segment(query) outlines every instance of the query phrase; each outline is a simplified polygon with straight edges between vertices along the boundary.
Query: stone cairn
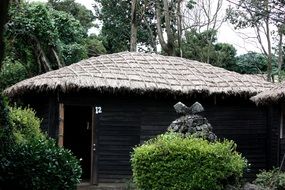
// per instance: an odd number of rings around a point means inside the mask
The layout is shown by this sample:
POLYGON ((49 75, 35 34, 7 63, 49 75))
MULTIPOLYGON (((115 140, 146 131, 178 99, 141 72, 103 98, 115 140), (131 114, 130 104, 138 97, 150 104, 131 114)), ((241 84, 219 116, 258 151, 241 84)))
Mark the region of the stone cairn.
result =
POLYGON ((179 102, 173 106, 176 111, 180 116, 180 117, 172 122, 168 128, 168 131, 177 132, 181 133, 185 135, 191 135, 195 137, 203 138, 208 140, 211 142, 213 142, 217 140, 217 136, 212 132, 212 127, 211 125, 206 118, 197 114, 204 111, 203 107, 199 102, 195 102, 191 107, 187 107, 187 106, 180 102, 179 102))

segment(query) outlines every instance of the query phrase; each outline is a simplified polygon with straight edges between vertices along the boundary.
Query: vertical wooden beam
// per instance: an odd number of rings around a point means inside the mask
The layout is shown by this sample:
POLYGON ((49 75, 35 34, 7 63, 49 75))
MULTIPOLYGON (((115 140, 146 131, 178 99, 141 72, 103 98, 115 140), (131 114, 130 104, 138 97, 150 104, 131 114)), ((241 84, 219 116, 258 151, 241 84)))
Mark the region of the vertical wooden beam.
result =
POLYGON ((59 147, 63 147, 63 145, 64 139, 63 141, 64 135, 64 104, 60 103, 59 106, 59 128, 58 132, 59 130, 58 137, 58 145, 59 147))
POLYGON ((283 142, 282 144, 283 140, 284 136, 283 137, 284 131, 284 103, 281 103, 280 108, 280 123, 279 136, 278 143, 277 162, 280 169, 282 170, 284 162, 284 157, 285 159, 284 155, 285 157, 283 150, 283 142))
POLYGON ((267 123, 266 132, 267 136, 266 141, 267 139, 266 146, 266 151, 265 149, 266 155, 266 169, 268 169, 272 168, 272 157, 271 152, 272 154, 271 150, 272 140, 272 131, 271 133, 272 125, 272 106, 268 106, 267 109, 267 123))
POLYGON ((98 116, 96 113, 96 107, 92 107, 92 135, 91 139, 92 143, 91 148, 91 184, 96 185, 98 184, 98 158, 97 151, 98 153, 97 146, 97 129, 99 121, 98 116))
POLYGON ((284 128, 283 124, 284 110, 284 105, 282 102, 281 107, 281 109, 280 114, 281 112, 280 119, 280 132, 279 130, 280 134, 280 139, 283 139, 283 131, 284 129, 283 126, 284 128))

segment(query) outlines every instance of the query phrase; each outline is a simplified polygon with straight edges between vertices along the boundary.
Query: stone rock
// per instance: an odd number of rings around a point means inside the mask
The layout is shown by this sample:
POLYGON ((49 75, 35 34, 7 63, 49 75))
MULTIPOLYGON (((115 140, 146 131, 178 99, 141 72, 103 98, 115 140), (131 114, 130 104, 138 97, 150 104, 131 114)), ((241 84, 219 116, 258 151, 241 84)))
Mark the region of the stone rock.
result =
POLYGON ((198 102, 196 102, 188 109, 190 109, 190 113, 192 114, 196 114, 204 111, 204 109, 202 105, 198 102))
POLYGON ((216 141, 217 140, 217 136, 212 132, 209 132, 208 136, 207 137, 208 140, 212 142, 216 141))
POLYGON ((169 131, 181 133, 185 135, 193 135, 193 136, 206 139, 210 141, 214 141, 218 138, 217 137, 212 131, 212 127, 211 125, 206 118, 200 115, 196 114, 204 110, 203 106, 199 103, 198 102, 194 103, 189 109, 187 106, 180 102, 176 103, 174 107, 177 113, 181 115, 182 114, 179 118, 175 120, 169 125, 168 130, 169 131))
POLYGON ((225 188, 225 190, 242 190, 240 188, 235 186, 229 185, 228 184, 225 188))
POLYGON ((203 106, 198 102, 195 102, 190 108, 186 106, 186 105, 181 102, 179 102, 174 105, 174 107, 175 111, 179 114, 181 115, 196 114, 204 111, 204 110, 203 106))
POLYGON ((243 188, 242 190, 264 190, 258 186, 254 184, 248 183, 246 183, 243 188))
POLYGON ((190 109, 184 104, 181 102, 179 102, 175 104, 174 107, 175 110, 178 114, 185 115, 189 113, 190 113, 190 109))

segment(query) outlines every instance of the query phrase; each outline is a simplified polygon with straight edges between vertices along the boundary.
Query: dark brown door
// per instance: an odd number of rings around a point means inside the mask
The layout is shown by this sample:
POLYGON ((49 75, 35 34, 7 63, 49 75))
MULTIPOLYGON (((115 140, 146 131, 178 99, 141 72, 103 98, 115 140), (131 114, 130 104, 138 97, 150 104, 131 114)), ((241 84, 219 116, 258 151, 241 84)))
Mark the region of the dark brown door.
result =
POLYGON ((91 151, 91 184, 98 184, 98 156, 97 151, 98 153, 97 146, 97 134, 99 122, 99 115, 101 112, 101 107, 95 107, 95 105, 92 109, 92 128, 91 151))

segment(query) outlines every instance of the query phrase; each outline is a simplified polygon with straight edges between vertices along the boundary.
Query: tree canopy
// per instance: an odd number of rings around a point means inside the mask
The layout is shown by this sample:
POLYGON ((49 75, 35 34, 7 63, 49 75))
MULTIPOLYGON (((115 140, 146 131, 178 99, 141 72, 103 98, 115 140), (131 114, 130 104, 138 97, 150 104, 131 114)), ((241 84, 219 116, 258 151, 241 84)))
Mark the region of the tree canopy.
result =
MULTIPOLYGON (((127 0, 118 1, 114 0, 95 0, 95 7, 97 11, 97 17, 102 23, 101 35, 105 38, 104 45, 106 48, 108 53, 120 52, 121 51, 126 51, 130 49, 131 23, 131 1, 127 0)), ((150 48, 155 49, 157 44, 155 39, 156 33, 155 24, 150 22, 154 21, 154 15, 153 8, 154 4, 152 2, 144 1, 138 1, 138 7, 137 14, 140 15, 136 18, 138 25, 138 42, 150 48)))
MULTIPOLYGON (((12 3, 9 12, 9 17, 4 35, 4 39, 6 43, 5 60, 0 68, 0 77, 5 77, 1 83, 0 88, 2 89, 19 81, 27 77, 30 77, 74 63, 88 57, 90 51, 97 52, 98 55, 106 52, 99 37, 96 41, 94 36, 89 38, 87 34, 87 28, 91 27, 91 22, 84 27, 81 23, 78 19, 85 18, 87 21, 90 15, 77 16, 77 20, 72 14, 67 11, 55 10, 50 4, 35 2, 22 2, 18 3, 12 3), (24 74, 18 75, 17 74, 20 70, 22 70, 24 74), (15 77, 5 78, 9 75, 15 75, 15 77)), ((72 1, 74 5, 84 10, 81 5, 77 4, 72 1)), ((64 6, 69 0, 57 2, 58 3, 63 3, 64 6)), ((54 3, 54 6, 59 4, 54 3)))
POLYGON ((282 51, 283 37, 284 33, 282 31, 285 23, 284 16, 284 7, 285 3, 284 0, 243 0, 235 1, 227 0, 235 5, 228 8, 227 13, 227 17, 230 22, 234 25, 236 29, 245 28, 252 28, 255 30, 256 38, 261 49, 263 54, 266 55, 267 61, 267 80, 271 81, 270 80, 272 74, 274 74, 272 68, 274 55, 273 50, 274 42, 272 37, 278 38, 279 44, 279 71, 283 63, 282 59, 282 51))
MULTIPOLYGON (((266 55, 260 53, 252 52, 248 52, 248 53, 238 56, 237 56, 235 65, 233 66, 232 70, 243 74, 262 74, 266 73, 267 69, 267 59, 266 55)), ((276 64, 277 60, 275 59, 273 59, 273 71, 277 72, 276 71, 277 67, 276 68, 277 62, 276 64)))
POLYGON ((231 69, 235 63, 236 50, 233 46, 233 45, 225 43, 217 43, 217 37, 216 31, 212 30, 209 31, 199 32, 193 29, 185 34, 186 36, 185 40, 182 41, 183 56, 186 58, 191 59, 197 60, 203 62, 207 62, 208 57, 209 59, 209 63, 216 66, 225 68, 231 70, 231 69), (209 40, 212 43, 208 43, 209 40))
POLYGON ((266 33, 267 44, 262 44, 263 54, 251 52, 244 55, 236 56, 236 50, 232 44, 218 42, 217 37, 220 27, 224 20, 224 13, 221 12, 223 0, 218 0, 214 2, 210 0, 193 0, 181 1, 157 0, 153 1, 145 0, 120 1, 110 0, 94 0, 94 12, 73 0, 48 0, 48 3, 16 1, 12 1, 9 13, 8 22, 5 28, 4 39, 6 46, 4 62, 0 66, 0 90, 28 77, 30 77, 74 63, 88 57, 104 54, 130 50, 152 52, 182 57, 208 63, 220 67, 242 73, 256 74, 265 72, 264 62, 267 62, 267 71, 270 76, 276 73, 276 61, 278 60, 279 70, 283 69, 284 45, 282 38, 284 34, 284 21, 283 17, 284 1, 278 0, 261 1, 251 0, 227 1, 232 3, 227 13, 228 20, 237 28, 255 28, 257 32, 257 39, 261 42, 262 29, 266 33), (98 36, 94 34, 88 36, 88 30, 95 26, 94 22, 101 23, 102 28, 96 28, 101 31, 98 36), (278 30, 271 30, 271 25, 276 26, 278 30), (272 41, 271 36, 276 37, 272 41))
POLYGON ((36 74, 59 68, 65 65, 68 65, 81 59, 87 57, 81 44, 87 35, 84 33, 84 29, 79 22, 71 15, 65 12, 55 10, 43 3, 24 3, 12 6, 10 10, 10 21, 7 23, 6 38, 7 45, 10 51, 7 51, 8 55, 20 61, 25 66, 34 66, 33 62, 37 62, 38 68, 31 68, 35 75, 36 74), (70 58, 70 54, 75 54, 78 56, 73 56, 73 59, 70 58))
POLYGON ((87 32, 91 27, 95 26, 93 22, 94 20, 95 22, 95 17, 92 12, 93 11, 89 10, 84 6, 80 4, 75 2, 75 0, 48 0, 48 4, 54 9, 60 11, 66 12, 72 15, 75 19, 79 21, 86 31, 84 32, 87 32))

